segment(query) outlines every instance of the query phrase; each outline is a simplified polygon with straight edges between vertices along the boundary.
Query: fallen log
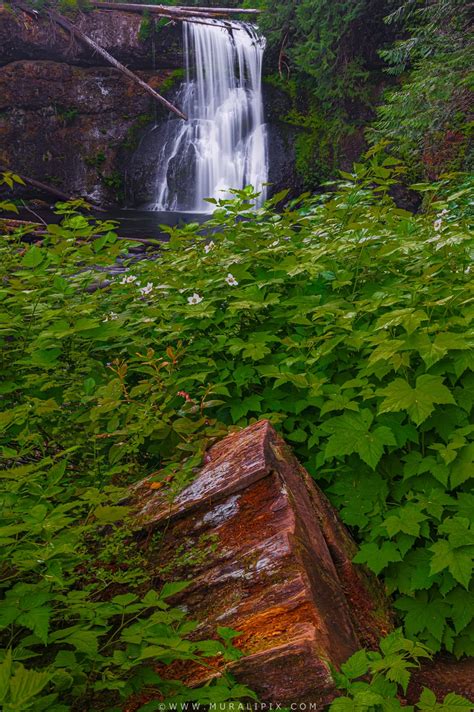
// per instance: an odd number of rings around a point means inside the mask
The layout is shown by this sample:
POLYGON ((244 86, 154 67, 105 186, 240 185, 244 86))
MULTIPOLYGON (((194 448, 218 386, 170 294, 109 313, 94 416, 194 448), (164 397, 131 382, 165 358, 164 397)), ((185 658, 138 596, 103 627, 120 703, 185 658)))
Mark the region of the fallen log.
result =
MULTIPOLYGON (((69 201, 75 198, 54 187, 38 180, 24 175, 15 170, 11 171, 19 176, 23 181, 25 183, 37 188, 42 191, 46 192, 63 201, 69 201)), ((2 166, 0 166, 0 172, 12 170, 2 166)))
MULTIPOLYGON (((262 10, 253 8, 215 8, 195 7, 191 8, 187 8, 192 11, 204 11, 210 14, 214 13, 233 14, 260 14, 262 10)), ((179 9, 184 9, 183 6, 175 6, 179 9)))
POLYGON ((115 11, 119 8, 120 11, 135 12, 145 12, 150 13, 156 16, 165 17, 172 19, 180 20, 184 17, 195 18, 213 19, 220 17, 225 17, 224 13, 211 14, 203 11, 193 11, 187 8, 179 9, 174 6, 167 6, 165 7, 160 5, 152 6, 133 3, 118 3, 117 2, 94 2, 93 5, 97 10, 111 10, 115 11))
MULTIPOLYGON (((337 513, 267 420, 233 433, 211 447, 193 481, 172 498, 166 478, 157 481, 156 473, 130 488, 129 505, 134 509, 133 523, 145 562, 144 573, 158 588, 158 582, 187 579, 190 586, 173 596, 171 604, 184 606, 191 619, 199 623, 193 638, 217 638, 221 625, 239 631, 234 643, 245 656, 227 665, 222 658, 214 658, 212 668, 190 660, 152 667, 165 679, 180 680, 191 686, 203 684, 225 670, 257 693, 261 709, 285 708, 323 712, 337 693, 328 667, 338 668, 357 648, 376 649, 380 639, 393 629, 394 618, 386 588, 365 567, 352 562, 358 548, 337 513), (154 532, 160 532, 160 539, 151 537, 154 532)), ((440 655, 414 672, 406 698, 414 706, 424 686, 432 687, 439 700, 451 692, 474 699, 474 657, 457 661, 453 656, 440 655)), ((150 688, 144 701, 142 693, 138 702, 161 700, 157 691, 150 688)), ((138 708, 136 697, 126 709, 138 708)), ((351 703, 343 709, 357 710, 351 703)))
MULTIPOLYGON (((151 541, 153 531, 162 532, 159 545, 143 549, 147 575, 163 582, 167 579, 166 564, 175 576, 191 580, 190 586, 173 599, 173 605, 185 605, 192 619, 199 622, 199 637, 215 638, 220 625, 240 631, 235 643, 245 656, 226 668, 240 683, 250 686, 269 710, 278 705, 321 712, 336 694, 328 663, 337 668, 360 647, 373 647, 392 627, 392 617, 383 586, 364 570, 351 562, 357 547, 320 490, 302 468, 268 421, 261 421, 228 436, 211 447, 195 479, 171 501, 165 481, 160 489, 148 479, 132 486, 130 498, 138 540, 151 541), (193 561, 177 553, 176 542, 185 542, 186 550, 197 552, 193 561)), ((188 660, 155 669, 163 678, 180 680, 191 686, 203 684, 224 669, 225 661, 216 659, 212 669, 188 660)))
MULTIPOLYGON (((14 232, 19 229, 25 229, 29 231, 26 237, 30 236, 36 240, 41 240, 49 234, 46 223, 42 223, 18 219, 4 218, 0 217, 0 231, 3 230, 7 232, 14 232)), ((132 237, 117 235, 118 240, 129 242, 136 242, 145 245, 156 247, 160 246, 162 241, 158 239, 149 239, 137 237, 132 237)), ((90 239, 94 240, 100 238, 101 234, 94 234, 90 239)))
MULTIPOLYGON (((38 180, 25 175, 15 170, 13 170, 4 166, 0 166, 0 172, 5 172, 10 171, 19 176, 25 184, 30 185, 43 192, 45 192, 62 201, 67 202, 83 196, 72 196, 50 185, 38 180)), ((97 203, 93 198, 85 198, 86 202, 91 203, 98 210, 102 210, 99 203, 97 203)))
POLYGON ((114 67, 130 79, 139 85, 142 89, 148 93, 157 101, 170 111, 174 113, 183 120, 187 119, 186 115, 157 92, 149 85, 116 59, 87 35, 63 16, 53 10, 49 10, 48 15, 54 22, 72 34, 85 44, 87 45, 114 67))
MULTIPOLYGON (((52 9, 47 12, 50 19, 61 27, 69 32, 101 56, 110 64, 137 84, 157 101, 184 120, 187 120, 187 116, 179 109, 172 104, 134 73, 116 59, 76 26, 64 17, 52 9)), ((15 5, 21 10, 35 17, 38 17, 39 12, 29 7, 20 0, 15 0, 15 5)))
MULTIPOLYGON (((205 13, 196 13, 187 9, 176 12, 174 7, 172 11, 164 10, 154 11, 151 13, 154 18, 166 18, 173 22, 190 22, 203 25, 215 26, 214 20, 219 20, 229 29, 238 29, 238 25, 231 25, 232 20, 222 13, 211 14, 205 13)), ((142 8, 150 7, 136 4, 120 3, 120 9, 129 12, 133 12, 142 14, 149 11, 142 8)), ((111 2, 106 2, 102 3, 95 3, 94 8, 109 12, 117 11, 117 3, 111 2)), ((155 8, 160 6, 150 6, 155 8)))
POLYGON ((261 13, 259 9, 219 8, 191 7, 181 6, 170 6, 114 2, 100 1, 92 0, 91 5, 98 9, 106 9, 145 12, 145 11, 168 16, 178 16, 183 14, 193 16, 213 17, 218 16, 227 16, 233 14, 248 14, 253 15, 261 13))

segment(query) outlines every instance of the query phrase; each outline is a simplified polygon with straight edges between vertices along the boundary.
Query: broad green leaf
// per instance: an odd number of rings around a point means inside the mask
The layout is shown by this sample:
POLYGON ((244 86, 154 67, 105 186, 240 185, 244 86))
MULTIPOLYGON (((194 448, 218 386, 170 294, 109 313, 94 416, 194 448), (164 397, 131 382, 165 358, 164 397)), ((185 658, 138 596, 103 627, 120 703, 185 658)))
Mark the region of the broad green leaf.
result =
POLYGON ((406 410, 414 422, 419 426, 432 413, 436 404, 455 404, 454 398, 448 388, 444 385, 441 376, 421 375, 416 380, 416 385, 414 389, 405 379, 397 378, 388 386, 377 392, 385 397, 381 405, 380 412, 394 412, 402 410, 406 410))
POLYGON ((10 680, 10 690, 11 702, 20 709, 22 705, 26 705, 33 698, 42 691, 52 678, 51 672, 39 672, 32 670, 28 670, 19 664, 10 680))
POLYGON ((332 702, 328 712, 355 712, 355 708, 354 703, 352 699, 348 697, 338 697, 332 702))
POLYGON ((112 523, 123 520, 127 515, 130 509, 129 507, 121 506, 111 506, 101 505, 94 510, 94 515, 100 522, 107 523, 112 523))
POLYGON ((35 245, 30 246, 22 260, 22 265, 26 267, 35 267, 39 265, 44 259, 45 255, 45 251, 41 248, 35 245))
POLYGON ((369 668, 369 663, 366 651, 364 650, 360 650, 351 656, 341 667, 342 672, 350 679, 356 679, 366 674, 369 668))
POLYGON ((0 703, 4 701, 8 693, 10 685, 11 674, 12 664, 12 652, 10 648, 6 652, 5 657, 2 663, 0 663, 0 703))
POLYGON ((180 582, 166 583, 164 584, 160 592, 160 599, 166 599, 180 592, 186 588, 190 585, 190 581, 178 581, 180 582))
POLYGON ((331 434, 325 450, 326 457, 341 457, 355 452, 374 470, 383 453, 385 445, 395 445, 395 439, 390 429, 384 426, 369 430, 373 420, 372 414, 367 409, 357 413, 347 412, 340 416, 334 417, 322 423, 322 429, 331 434))
POLYGON ((474 555, 474 549, 472 546, 470 551, 457 548, 453 548, 449 541, 442 539, 432 545, 430 549, 433 553, 431 564, 431 572, 435 574, 447 568, 456 581, 457 581, 467 589, 472 578, 472 574, 474 555))
POLYGON ((401 561, 402 558, 395 544, 389 541, 385 541, 379 546, 375 543, 369 543, 361 545, 359 551, 353 559, 354 563, 366 563, 369 568, 377 575, 391 563, 401 561))
POLYGON ((17 618, 16 622, 32 630, 45 645, 47 644, 50 617, 52 613, 52 608, 49 606, 42 605, 29 611, 23 613, 17 618))

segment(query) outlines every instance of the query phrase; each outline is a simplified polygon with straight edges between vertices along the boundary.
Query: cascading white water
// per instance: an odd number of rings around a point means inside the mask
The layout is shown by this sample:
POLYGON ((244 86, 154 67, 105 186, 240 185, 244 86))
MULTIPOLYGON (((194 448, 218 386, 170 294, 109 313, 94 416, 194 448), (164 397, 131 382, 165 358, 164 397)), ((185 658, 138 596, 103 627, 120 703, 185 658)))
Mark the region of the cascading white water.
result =
POLYGON ((204 199, 229 197, 229 188, 241 188, 251 184, 261 195, 260 200, 264 200, 267 175, 267 152, 261 88, 262 57, 265 43, 254 27, 248 24, 210 21, 209 24, 183 23, 186 77, 175 101, 188 117, 187 121, 170 118, 165 127, 156 176, 156 199, 149 208, 162 211, 211 212, 214 207, 204 199))

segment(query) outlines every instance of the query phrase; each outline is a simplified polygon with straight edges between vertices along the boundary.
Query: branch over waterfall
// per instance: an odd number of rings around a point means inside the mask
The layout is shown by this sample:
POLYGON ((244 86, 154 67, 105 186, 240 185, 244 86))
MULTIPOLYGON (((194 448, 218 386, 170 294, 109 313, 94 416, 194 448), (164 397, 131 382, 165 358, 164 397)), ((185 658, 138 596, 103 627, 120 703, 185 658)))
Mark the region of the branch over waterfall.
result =
MULTIPOLYGON (((157 92, 149 85, 104 49, 96 42, 61 14, 50 8, 47 13, 50 19, 64 29, 68 31, 83 43, 91 48, 111 65, 137 84, 157 101, 162 104, 165 108, 174 113, 181 119, 186 120, 187 116, 179 109, 157 92)), ((31 9, 21 2, 16 2, 16 5, 25 12, 32 13, 31 9)), ((32 14, 36 14, 34 10, 32 14)))
POLYGON ((259 9, 239 8, 213 8, 182 6, 172 6, 145 4, 131 3, 103 2, 92 0, 91 5, 97 9, 112 10, 121 10, 141 12, 147 12, 174 19, 181 20, 184 16, 195 17, 204 17, 208 18, 225 17, 231 15, 257 15, 261 12, 259 9))

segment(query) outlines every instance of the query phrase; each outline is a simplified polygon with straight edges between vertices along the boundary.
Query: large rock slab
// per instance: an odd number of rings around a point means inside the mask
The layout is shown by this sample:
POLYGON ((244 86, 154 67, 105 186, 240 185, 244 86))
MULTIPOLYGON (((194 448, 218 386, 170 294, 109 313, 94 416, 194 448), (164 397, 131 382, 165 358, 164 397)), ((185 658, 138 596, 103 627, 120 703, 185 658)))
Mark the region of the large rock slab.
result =
MULTIPOLYGON (((364 569, 350 563, 356 547, 327 500, 266 420, 230 435, 210 449, 207 462, 193 482, 171 502, 165 492, 151 488, 147 480, 134 488, 137 528, 147 530, 163 529, 163 537, 155 551, 150 552, 151 562, 157 573, 169 571, 170 578, 190 577, 192 583, 177 599, 200 624, 196 634, 200 637, 215 637, 217 626, 229 626, 241 632, 235 643, 246 655, 231 668, 238 680, 252 687, 263 701, 282 704, 310 702, 321 710, 334 697, 334 691, 329 665, 338 666, 360 647, 373 645, 391 629, 391 619, 383 589, 364 569)), ((209 670, 190 664, 181 664, 159 672, 195 685, 209 678, 209 670)))

